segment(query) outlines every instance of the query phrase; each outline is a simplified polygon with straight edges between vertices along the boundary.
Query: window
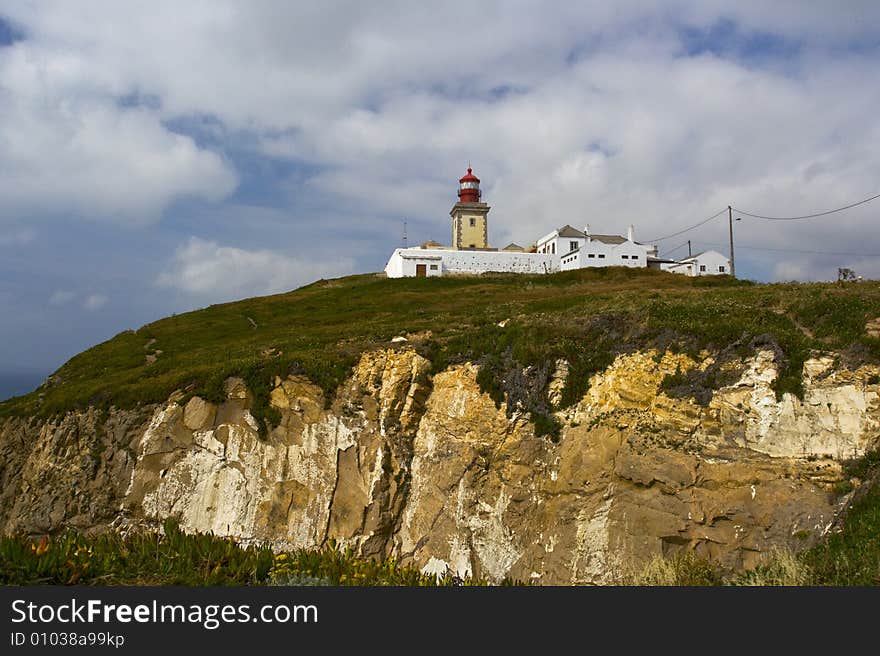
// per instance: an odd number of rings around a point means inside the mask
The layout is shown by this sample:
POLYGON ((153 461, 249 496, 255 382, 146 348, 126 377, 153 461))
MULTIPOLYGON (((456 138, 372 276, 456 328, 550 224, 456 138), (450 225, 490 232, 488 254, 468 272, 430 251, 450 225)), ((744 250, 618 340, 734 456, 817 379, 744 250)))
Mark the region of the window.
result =
POLYGON ((475 225, 475 219, 476 218, 472 217, 469 220, 469 225, 472 227, 476 226, 475 225))
POLYGON ((699 268, 700 272, 705 272, 706 270, 706 266, 701 264, 699 268))
POLYGON ((600 259, 604 259, 605 258, 605 254, 598 254, 598 258, 600 259))
POLYGON ((555 254, 556 252, 555 245, 555 241, 552 245, 552 254, 555 254))
POLYGON ((625 260, 630 258, 629 257, 629 256, 625 254, 621 255, 621 258, 625 260))
POLYGON ((638 255, 631 255, 630 258, 634 260, 638 259, 638 255))
POLYGON ((595 258, 595 254, 591 253, 589 255, 588 253, 588 258, 595 258))
POLYGON ((724 273, 725 271, 725 266, 722 265, 718 267, 718 271, 721 273, 724 273))
POLYGON ((438 265, 434 264, 431 264, 430 266, 430 270, 434 271, 438 270, 438 265))
POLYGON ((570 252, 577 250, 578 246, 578 242, 576 241, 570 241, 570 252))

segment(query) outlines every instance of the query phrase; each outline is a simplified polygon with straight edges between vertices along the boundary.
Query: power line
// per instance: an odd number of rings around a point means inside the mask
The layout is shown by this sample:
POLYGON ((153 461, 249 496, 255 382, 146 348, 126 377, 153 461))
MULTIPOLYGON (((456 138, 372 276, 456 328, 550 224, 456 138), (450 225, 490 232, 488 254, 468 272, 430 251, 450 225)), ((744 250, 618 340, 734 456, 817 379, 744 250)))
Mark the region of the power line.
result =
MULTIPOLYGON (((821 255, 829 255, 859 257, 880 257, 880 253, 862 253, 846 252, 824 251, 773 248, 769 247, 745 246, 737 244, 738 249, 760 250, 764 251, 821 255)), ((704 242, 700 241, 699 243, 708 246, 722 247, 725 246, 717 243, 704 242)))
POLYGON ((689 241, 686 241, 673 248, 665 251, 665 256, 669 256, 670 254, 687 245, 689 241))
POLYGON ((666 236, 659 238, 647 240, 647 242, 652 243, 662 241, 677 236, 701 226, 718 217, 727 211, 727 207, 717 213, 692 226, 666 236))
POLYGON ((785 221, 809 219, 828 215, 858 206, 880 198, 880 193, 873 196, 845 206, 831 210, 807 215, 787 217, 775 217, 756 214, 746 212, 737 208, 732 208, 738 213, 748 217, 766 220, 774 220, 785 221))

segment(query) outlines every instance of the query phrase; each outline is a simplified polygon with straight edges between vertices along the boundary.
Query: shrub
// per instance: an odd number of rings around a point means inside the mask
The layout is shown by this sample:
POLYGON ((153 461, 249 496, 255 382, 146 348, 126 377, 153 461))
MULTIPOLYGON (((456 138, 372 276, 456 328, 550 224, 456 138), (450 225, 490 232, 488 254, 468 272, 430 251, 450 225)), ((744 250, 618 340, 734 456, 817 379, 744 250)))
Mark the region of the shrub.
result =
POLYGON ((774 548, 769 553, 765 562, 754 569, 743 573, 735 577, 731 581, 733 585, 744 586, 800 586, 809 585, 812 580, 812 574, 809 567, 797 556, 789 550, 774 548))
POLYGON ((713 586, 722 584, 722 577, 714 565, 709 561, 690 551, 681 551, 670 557, 656 555, 641 568, 624 578, 627 584, 641 586, 713 586))

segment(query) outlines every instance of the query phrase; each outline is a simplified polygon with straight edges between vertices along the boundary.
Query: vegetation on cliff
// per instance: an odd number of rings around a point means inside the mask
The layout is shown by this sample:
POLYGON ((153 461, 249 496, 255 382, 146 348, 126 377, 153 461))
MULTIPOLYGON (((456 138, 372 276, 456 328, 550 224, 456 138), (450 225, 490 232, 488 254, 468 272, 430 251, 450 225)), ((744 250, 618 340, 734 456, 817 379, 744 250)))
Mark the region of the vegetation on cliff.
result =
POLYGON ((759 343, 777 348, 781 364, 776 391, 802 394, 801 368, 811 349, 832 349, 855 361, 880 359, 880 339, 866 334, 865 323, 880 315, 880 283, 818 284, 756 284, 724 277, 689 278, 651 270, 608 268, 572 271, 546 276, 504 275, 391 280, 371 274, 324 280, 285 294, 243 300, 170 317, 121 334, 72 358, 33 393, 0 403, 0 416, 49 416, 86 406, 127 408, 166 400, 173 390, 215 401, 223 399, 223 381, 232 374, 244 378, 255 396, 253 413, 262 424, 278 419, 266 401, 274 377, 302 372, 325 390, 328 403, 361 354, 404 335, 437 369, 467 360, 484 365, 479 384, 497 400, 517 401, 546 433, 554 432, 544 386, 554 361, 562 357, 570 363, 570 373, 558 407, 568 406, 582 397, 591 375, 607 366, 617 353, 652 346, 695 353, 704 348, 743 355, 759 343))
POLYGON ((846 466, 846 475, 865 481, 854 493, 848 509, 841 522, 824 541, 801 555, 800 560, 810 572, 810 583, 817 585, 880 585, 880 451, 873 451, 846 466))
POLYGON ((333 544, 319 550, 295 550, 275 553, 267 546, 242 546, 230 539, 202 533, 185 534, 171 520, 165 522, 162 533, 136 532, 124 537, 114 532, 90 537, 71 531, 56 537, 37 539, 25 537, 0 537, 0 585, 220 585, 225 586, 258 585, 410 586, 488 585, 485 581, 477 579, 461 579, 424 574, 413 566, 402 566, 394 559, 370 559, 356 557, 350 549, 339 549, 333 544))

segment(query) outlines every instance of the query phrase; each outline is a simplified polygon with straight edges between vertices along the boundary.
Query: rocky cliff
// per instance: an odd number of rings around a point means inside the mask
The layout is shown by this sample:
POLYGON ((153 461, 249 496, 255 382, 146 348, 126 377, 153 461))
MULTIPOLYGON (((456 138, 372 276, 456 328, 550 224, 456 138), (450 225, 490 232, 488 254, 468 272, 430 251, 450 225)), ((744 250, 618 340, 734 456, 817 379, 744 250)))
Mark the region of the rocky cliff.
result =
MULTIPOLYGON (((806 548, 831 528, 848 498, 833 492, 841 477, 840 461, 878 446, 880 370, 872 364, 849 370, 836 367, 833 356, 816 357, 805 362, 803 401, 787 393, 779 401, 771 387, 779 367, 773 349, 759 349, 749 357, 719 364, 709 352, 696 357, 651 351, 619 355, 611 366, 594 376, 579 403, 555 414, 562 427, 558 439, 539 437, 522 409, 499 406, 477 385, 477 365, 458 365, 432 375, 429 361, 405 347, 366 353, 329 404, 320 388, 299 375, 275 379, 269 400, 282 421, 262 437, 251 413, 252 393, 239 378, 226 380, 226 400, 219 404, 175 394, 164 404, 127 411, 69 413, 53 421, 7 419, 0 422, 0 528, 7 533, 46 533, 70 526, 86 531, 150 524, 175 516, 184 528, 293 547, 317 547, 331 539, 367 554, 390 554, 436 573, 449 571, 500 580, 506 576, 549 584, 613 583, 653 556, 690 548, 729 569, 753 567, 773 546, 806 548), (672 393, 665 382, 672 376, 714 369, 726 370, 725 384, 704 398, 672 393)), ((545 393, 552 403, 566 383, 567 363, 559 360, 545 393)))

